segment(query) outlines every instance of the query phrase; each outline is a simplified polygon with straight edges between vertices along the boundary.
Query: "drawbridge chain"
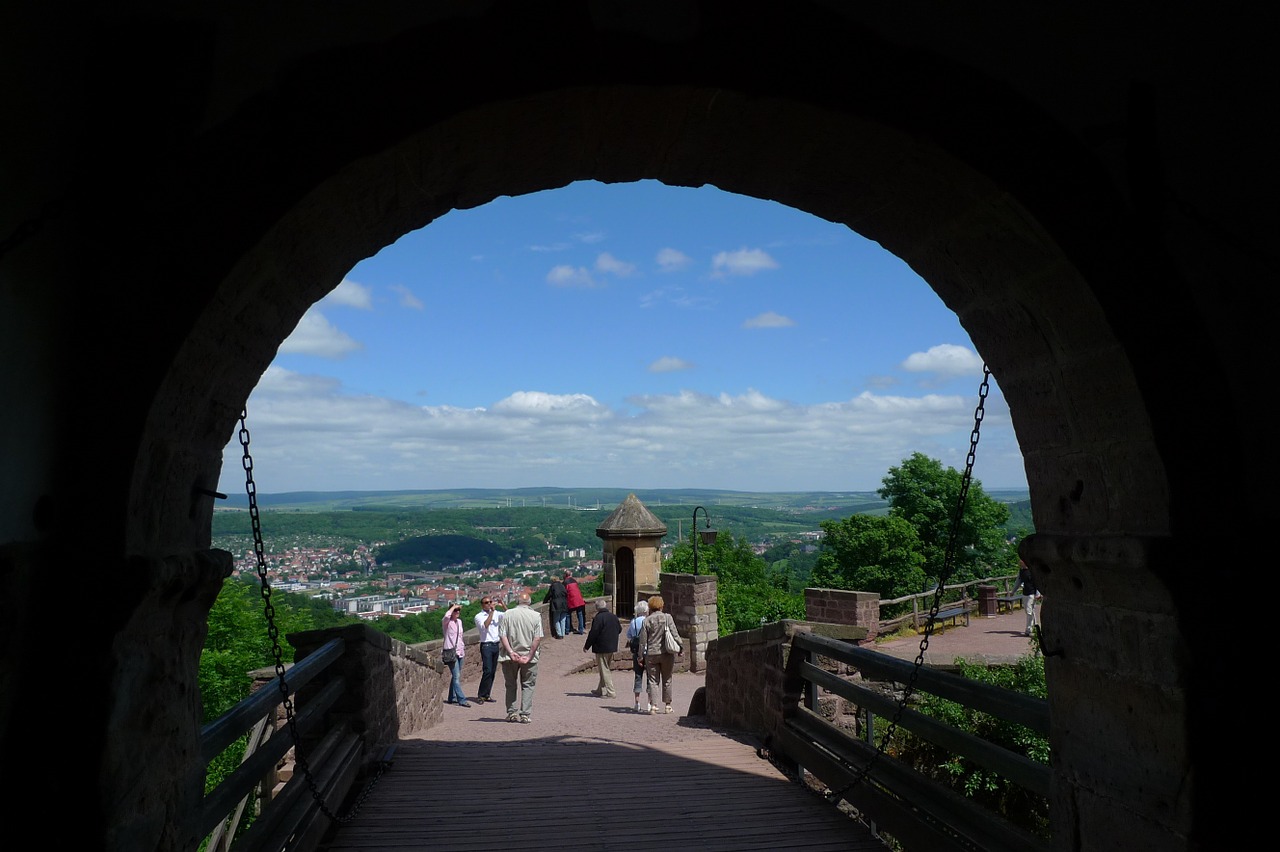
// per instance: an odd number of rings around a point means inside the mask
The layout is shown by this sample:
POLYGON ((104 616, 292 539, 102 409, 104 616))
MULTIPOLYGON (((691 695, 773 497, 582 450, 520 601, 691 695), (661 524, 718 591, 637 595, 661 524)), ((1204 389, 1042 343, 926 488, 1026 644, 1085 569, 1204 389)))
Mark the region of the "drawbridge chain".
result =
POLYGON ((256 484, 253 477, 253 461, 249 450, 250 436, 246 424, 247 410, 242 410, 238 435, 242 450, 242 463, 245 473, 249 512, 252 527, 255 556, 268 632, 272 647, 275 671, 290 734, 293 742, 295 761, 302 771, 315 801, 324 814, 337 823, 347 823, 355 817, 365 800, 389 765, 387 760, 379 761, 374 775, 345 814, 335 814, 326 804, 301 749, 293 703, 285 677, 286 673, 274 608, 271 602, 271 589, 267 575, 264 544, 256 495, 256 484))
POLYGON ((850 790, 865 780, 886 751, 889 743, 899 724, 903 711, 914 692, 930 639, 933 633, 945 586, 953 571, 959 533, 968 496, 984 412, 985 401, 989 392, 990 370, 984 362, 983 372, 966 461, 950 530, 942 568, 918 653, 898 706, 872 758, 861 768, 850 782, 838 790, 830 791, 826 794, 827 801, 838 801, 850 790))

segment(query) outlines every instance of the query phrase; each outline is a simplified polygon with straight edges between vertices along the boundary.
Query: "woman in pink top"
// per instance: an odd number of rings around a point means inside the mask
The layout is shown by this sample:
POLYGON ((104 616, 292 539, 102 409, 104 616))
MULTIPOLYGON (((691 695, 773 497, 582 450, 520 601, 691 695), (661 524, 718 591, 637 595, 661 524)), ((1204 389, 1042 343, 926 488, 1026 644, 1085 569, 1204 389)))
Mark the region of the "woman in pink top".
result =
POLYGON ((451 667, 452 675, 449 694, 445 703, 466 707, 470 706, 462 689, 461 680, 464 652, 463 629, 460 605, 454 604, 448 611, 442 621, 444 647, 456 649, 456 657, 451 667))

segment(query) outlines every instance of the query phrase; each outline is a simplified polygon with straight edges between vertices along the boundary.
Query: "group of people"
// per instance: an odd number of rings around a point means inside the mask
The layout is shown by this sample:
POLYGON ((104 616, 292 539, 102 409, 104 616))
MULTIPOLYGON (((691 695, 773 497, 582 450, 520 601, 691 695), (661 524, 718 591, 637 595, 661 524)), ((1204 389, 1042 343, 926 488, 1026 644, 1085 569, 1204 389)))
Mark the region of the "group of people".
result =
POLYGON ((553 636, 558 639, 564 638, 571 632, 582 636, 586 631, 586 602, 578 584, 570 571, 566 570, 561 579, 554 579, 550 584, 544 600, 549 606, 549 619, 553 636), (572 627, 576 618, 577 628, 572 627))
MULTIPOLYGON (((540 614, 531 608, 531 595, 526 590, 518 595, 518 605, 512 609, 488 596, 481 599, 481 608, 474 619, 480 641, 482 676, 475 702, 482 704, 494 701, 491 692, 498 666, 503 668, 507 722, 530 723, 537 676, 538 648, 544 636, 540 614)), ((461 677, 465 648, 460 605, 453 605, 443 618, 443 649, 454 651, 449 692, 446 703, 466 707, 471 706, 462 690, 461 677)))
MULTIPOLYGON (((482 673, 475 703, 493 702, 491 691, 498 667, 503 668, 507 721, 530 723, 537 676, 538 648, 544 636, 541 617, 532 607, 529 592, 520 592, 517 607, 509 609, 489 596, 484 597, 474 620, 480 642, 482 673)), ((672 681, 676 657, 684 653, 673 618, 663 610, 665 603, 660 595, 638 602, 626 632, 634 676, 634 708, 637 713, 672 713, 673 688, 672 681), (669 629, 679 645, 679 651, 668 650, 663 640, 669 629), (647 707, 642 707, 641 694, 646 693, 647 707)), ((594 654, 599 680, 592 696, 616 698, 611 665, 623 630, 618 616, 609 610, 607 598, 595 601, 595 612, 589 631, 582 629, 572 632, 586 635, 583 650, 594 654)), ((471 707, 460 684, 465 648, 460 604, 448 609, 442 623, 445 652, 452 650, 451 681, 446 703, 471 707)), ((567 619, 562 632, 556 634, 557 610, 550 610, 553 634, 562 639, 568 631, 567 619)), ((567 571, 562 586, 578 586, 567 571)))
MULTIPOLYGON (((629 623, 626 633, 627 641, 632 657, 634 710, 638 713, 672 713, 673 688, 672 681, 676 657, 682 655, 683 647, 677 652, 665 650, 663 638, 668 628, 678 638, 678 632, 672 617, 664 611, 665 602, 661 596, 656 595, 636 603, 634 616, 629 623), (641 705, 642 692, 647 700, 647 707, 641 705), (659 711, 659 698, 664 709, 659 711)), ((607 601, 597 600, 597 613, 583 649, 595 652, 600 684, 591 693, 601 697, 615 697, 616 693, 612 678, 611 661, 617 650, 621 626, 617 617, 607 610, 607 601)))

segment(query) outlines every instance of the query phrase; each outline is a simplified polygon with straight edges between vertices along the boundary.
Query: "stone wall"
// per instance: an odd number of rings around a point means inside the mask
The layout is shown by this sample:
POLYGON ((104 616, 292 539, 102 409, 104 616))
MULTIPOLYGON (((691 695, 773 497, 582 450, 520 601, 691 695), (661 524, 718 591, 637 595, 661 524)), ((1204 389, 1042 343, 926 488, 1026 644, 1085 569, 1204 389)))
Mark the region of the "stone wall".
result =
MULTIPOLYGON (((296 650, 295 660, 300 661, 334 637, 342 638, 346 645, 345 653, 331 668, 329 675, 346 678, 346 694, 332 709, 332 713, 346 715, 365 736, 365 756, 369 757, 406 735, 432 727, 443 719, 443 699, 451 677, 437 654, 423 652, 364 624, 291 634, 287 638, 296 650)), ((296 703, 300 710, 308 695, 326 682, 327 678, 303 688, 296 703)))
POLYGON ((791 637, 799 630, 808 630, 807 626, 793 620, 764 624, 759 628, 718 638, 708 644, 705 689, 707 719, 711 724, 730 729, 748 731, 764 736, 772 733, 781 721, 783 702, 782 686, 787 651, 791 637))
POLYGON ((711 724, 729 729, 753 732, 763 739, 772 735, 782 721, 785 712, 802 698, 800 681, 788 682, 785 673, 792 638, 797 634, 813 632, 855 642, 866 638, 862 627, 784 620, 763 625, 759 628, 728 635, 713 641, 708 645, 705 690, 706 715, 711 724))
POLYGON ((676 661, 679 670, 702 671, 706 670, 707 646, 718 637, 717 581, 715 575, 698 575, 674 573, 662 573, 659 578, 660 584, 660 594, 664 601, 664 610, 674 618, 677 628, 685 643, 685 653, 676 661))
POLYGON ((813 622, 862 626, 867 630, 866 640, 874 640, 878 634, 880 619, 880 594, 873 592, 851 591, 821 588, 805 588, 804 593, 806 619, 813 622))

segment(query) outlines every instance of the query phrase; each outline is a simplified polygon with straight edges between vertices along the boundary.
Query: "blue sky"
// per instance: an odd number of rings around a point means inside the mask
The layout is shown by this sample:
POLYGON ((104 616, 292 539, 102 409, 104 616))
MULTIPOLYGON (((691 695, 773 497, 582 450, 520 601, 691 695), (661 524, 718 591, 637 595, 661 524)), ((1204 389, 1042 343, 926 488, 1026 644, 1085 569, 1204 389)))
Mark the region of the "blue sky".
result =
MULTIPOLYGON (((874 491, 888 470, 916 450, 961 470, 968 450, 983 365, 958 319, 904 262, 849 229, 779 204, 703 188, 679 188, 648 182, 609 185, 589 182, 451 212, 360 263, 300 321, 246 403, 258 492, 533 487, 701 488, 758 491, 874 491)), ((974 476, 987 489, 1026 488, 1024 465, 996 377, 987 398, 974 476)), ((234 434, 225 451, 221 491, 244 491, 239 445, 234 434)))

